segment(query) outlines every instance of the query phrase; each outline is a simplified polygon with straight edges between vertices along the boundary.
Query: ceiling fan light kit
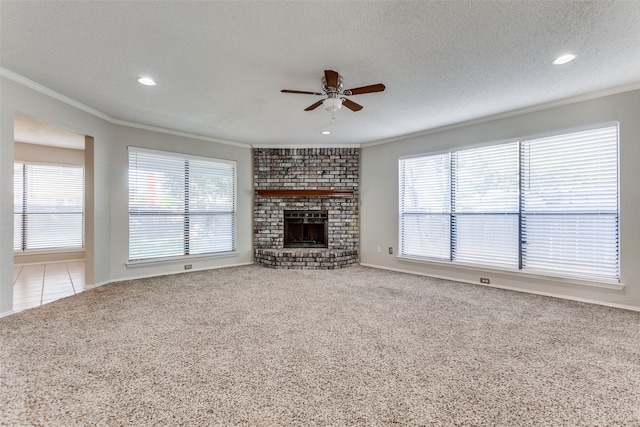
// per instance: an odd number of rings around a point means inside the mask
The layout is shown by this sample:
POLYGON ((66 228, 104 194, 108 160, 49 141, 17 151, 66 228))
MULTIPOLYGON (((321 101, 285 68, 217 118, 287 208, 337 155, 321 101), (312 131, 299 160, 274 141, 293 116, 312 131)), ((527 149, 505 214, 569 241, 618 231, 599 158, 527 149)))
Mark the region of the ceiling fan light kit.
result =
POLYGON ((362 106, 346 98, 348 96, 377 92, 381 92, 385 90, 385 85, 381 83, 350 89, 344 89, 342 76, 337 72, 333 70, 325 70, 322 80, 324 93, 283 89, 281 92, 286 93, 318 95, 324 95, 328 97, 311 105, 304 110, 311 111, 322 105, 324 109, 332 113, 340 109, 343 105, 349 109, 355 112, 362 110, 362 106))
POLYGON ((323 108, 328 111, 330 112, 334 112, 342 108, 342 99, 335 97, 329 97, 331 98, 326 98, 323 102, 323 108))

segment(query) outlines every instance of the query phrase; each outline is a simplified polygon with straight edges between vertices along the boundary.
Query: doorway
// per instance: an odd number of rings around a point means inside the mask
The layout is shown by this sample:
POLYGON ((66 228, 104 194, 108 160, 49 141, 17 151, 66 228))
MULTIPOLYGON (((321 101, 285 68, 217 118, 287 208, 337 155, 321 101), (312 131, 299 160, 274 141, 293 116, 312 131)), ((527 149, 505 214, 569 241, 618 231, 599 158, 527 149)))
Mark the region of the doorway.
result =
POLYGON ((89 205, 86 194, 87 172, 92 170, 91 163, 87 165, 85 143, 88 138, 76 132, 21 114, 15 114, 14 119, 14 141, 15 147, 14 170, 14 247, 13 310, 17 311, 36 306, 78 293, 85 289, 86 283, 85 235, 87 217, 85 207, 89 205))

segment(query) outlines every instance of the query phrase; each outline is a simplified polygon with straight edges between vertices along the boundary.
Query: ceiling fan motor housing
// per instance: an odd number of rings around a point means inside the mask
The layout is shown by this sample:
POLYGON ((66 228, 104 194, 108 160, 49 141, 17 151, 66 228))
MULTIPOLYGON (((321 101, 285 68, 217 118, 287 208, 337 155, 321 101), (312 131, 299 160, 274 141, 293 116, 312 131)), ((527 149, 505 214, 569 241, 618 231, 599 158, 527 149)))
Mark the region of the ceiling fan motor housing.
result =
POLYGON ((344 86, 343 85, 343 80, 342 76, 338 76, 338 85, 337 89, 327 85, 326 77, 322 77, 323 89, 324 92, 328 95, 333 93, 338 94, 342 92, 344 86))

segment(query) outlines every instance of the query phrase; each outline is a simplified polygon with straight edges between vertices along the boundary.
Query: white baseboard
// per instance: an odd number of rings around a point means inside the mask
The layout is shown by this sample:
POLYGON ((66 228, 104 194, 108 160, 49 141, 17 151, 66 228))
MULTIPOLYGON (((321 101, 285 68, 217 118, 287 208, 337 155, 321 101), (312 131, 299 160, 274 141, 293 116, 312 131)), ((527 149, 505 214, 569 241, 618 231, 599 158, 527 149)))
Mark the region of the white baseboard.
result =
POLYGON ((16 312, 12 310, 12 311, 0 313, 0 318, 8 316, 12 314, 16 313, 16 312))
POLYGON ((364 263, 360 263, 361 266, 415 275, 429 277, 458 282, 507 290, 550 297, 604 306, 640 312, 640 307, 633 306, 583 298, 547 292, 538 291, 509 286, 490 284, 483 284, 478 282, 440 275, 424 273, 401 269, 386 267, 364 263))
MULTIPOLYGON (((139 276, 133 277, 121 278, 114 280, 110 280, 97 283, 89 285, 85 285, 84 290, 88 290, 100 287, 108 284, 113 283, 130 280, 134 280, 153 277, 157 277, 200 271, 232 267, 235 267, 248 265, 252 265, 255 263, 251 261, 247 262, 230 265, 211 267, 206 267, 184 271, 147 276, 139 276)), ((18 312, 12 310, 7 312, 0 313, 0 318, 11 315, 18 312)))
POLYGON ((118 282, 130 280, 134 280, 155 277, 159 277, 193 272, 210 270, 223 268, 236 267, 248 265, 253 265, 255 261, 251 260, 253 261, 220 266, 210 266, 177 271, 159 274, 148 275, 130 276, 116 279, 91 286, 96 287, 101 286, 105 284, 118 282))
POLYGON ((76 258, 78 259, 73 259, 55 260, 47 261, 29 262, 21 263, 19 262, 14 264, 15 267, 22 266, 36 265, 49 264, 54 264, 72 262, 85 262, 85 258, 76 258))

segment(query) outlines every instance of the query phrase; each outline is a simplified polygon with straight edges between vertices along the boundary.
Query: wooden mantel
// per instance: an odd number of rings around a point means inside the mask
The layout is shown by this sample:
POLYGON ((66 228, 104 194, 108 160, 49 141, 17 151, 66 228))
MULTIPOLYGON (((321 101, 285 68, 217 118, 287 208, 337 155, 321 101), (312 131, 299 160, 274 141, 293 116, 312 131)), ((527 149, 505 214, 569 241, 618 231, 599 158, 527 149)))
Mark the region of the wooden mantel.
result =
POLYGON ((354 190, 348 189, 306 189, 302 190, 286 189, 265 189, 261 190, 256 190, 257 194, 263 197, 326 197, 349 198, 353 197, 354 190))

